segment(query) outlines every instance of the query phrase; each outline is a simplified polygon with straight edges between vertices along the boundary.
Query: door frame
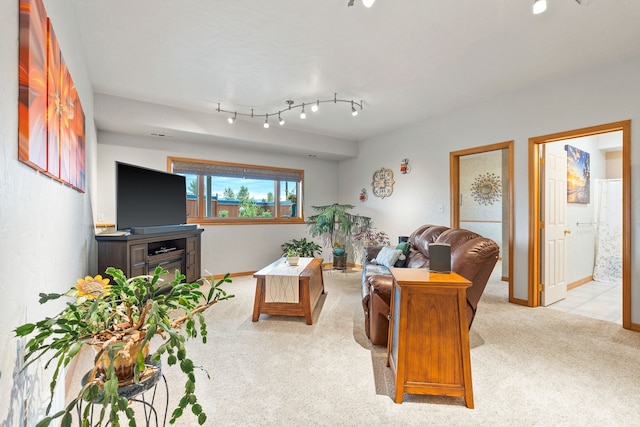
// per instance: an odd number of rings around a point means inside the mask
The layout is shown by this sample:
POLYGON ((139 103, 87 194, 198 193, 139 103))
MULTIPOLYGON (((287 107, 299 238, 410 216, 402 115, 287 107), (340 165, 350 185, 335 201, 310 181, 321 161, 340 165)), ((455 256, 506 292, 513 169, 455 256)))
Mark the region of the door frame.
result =
MULTIPOLYGON (((513 298, 514 254, 513 250, 514 220, 514 151, 513 153, 514 140, 457 151, 450 152, 450 222, 452 228, 458 228, 460 223, 460 179, 459 175, 460 171, 460 157, 468 155, 479 154, 494 151, 507 150, 508 158, 508 175, 507 179, 508 207, 508 214, 506 220, 508 227, 508 243, 507 247, 508 259, 507 267, 508 273, 507 277, 502 276, 502 280, 508 282, 508 286, 509 302, 522 304, 524 301, 513 298)), ((503 225, 505 222, 505 218, 503 218, 503 225)))
POLYGON ((623 266, 622 281, 623 298, 622 317, 622 326, 626 329, 640 330, 640 325, 632 325, 631 320, 631 180, 631 158, 630 154, 631 138, 631 120, 622 121, 530 138, 529 143, 529 203, 530 211, 529 222, 528 305, 532 307, 540 307, 540 235, 539 231, 543 226, 540 219, 540 193, 540 149, 543 144, 548 143, 618 131, 622 131, 622 186, 623 208, 622 231, 622 262, 623 266))

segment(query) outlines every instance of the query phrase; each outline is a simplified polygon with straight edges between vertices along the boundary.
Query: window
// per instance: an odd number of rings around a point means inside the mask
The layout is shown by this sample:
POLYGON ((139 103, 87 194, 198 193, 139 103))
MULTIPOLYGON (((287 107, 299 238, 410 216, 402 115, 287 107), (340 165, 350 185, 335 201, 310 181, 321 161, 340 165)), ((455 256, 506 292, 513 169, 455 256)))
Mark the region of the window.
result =
POLYGON ((207 224, 244 223, 248 224, 265 223, 304 223, 302 208, 303 170, 276 168, 262 166, 168 157, 168 167, 171 172, 185 176, 187 189, 187 210, 188 222, 207 224))

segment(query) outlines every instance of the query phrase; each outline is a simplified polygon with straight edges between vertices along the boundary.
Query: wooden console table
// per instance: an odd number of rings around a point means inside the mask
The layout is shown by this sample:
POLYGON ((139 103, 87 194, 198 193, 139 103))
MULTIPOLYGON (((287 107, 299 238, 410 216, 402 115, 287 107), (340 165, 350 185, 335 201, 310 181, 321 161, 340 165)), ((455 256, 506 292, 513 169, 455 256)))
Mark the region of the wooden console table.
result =
POLYGON ((315 307, 321 296, 324 292, 324 285, 321 266, 323 258, 313 258, 301 271, 297 273, 298 289, 298 301, 294 302, 272 302, 268 300, 266 289, 267 276, 273 273, 274 269, 287 262, 285 258, 281 258, 255 273, 254 276, 257 280, 252 321, 257 322, 259 318, 260 314, 266 314, 290 316, 304 316, 307 324, 312 325, 312 314, 315 307))
POLYGON ((395 403, 402 403, 404 393, 455 396, 463 397, 468 408, 474 408, 472 385, 468 324, 466 310, 466 290, 472 283, 456 273, 443 274, 432 273, 425 269, 409 268, 391 268, 391 272, 394 278, 394 289, 392 294, 390 310, 391 316, 389 328, 388 363, 393 372, 395 380, 395 403))

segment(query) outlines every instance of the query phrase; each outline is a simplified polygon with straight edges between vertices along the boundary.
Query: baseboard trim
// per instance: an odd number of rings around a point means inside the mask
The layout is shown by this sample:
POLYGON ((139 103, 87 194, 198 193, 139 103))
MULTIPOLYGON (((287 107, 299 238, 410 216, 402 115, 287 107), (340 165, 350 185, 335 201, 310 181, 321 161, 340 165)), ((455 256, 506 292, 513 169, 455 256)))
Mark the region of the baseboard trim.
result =
POLYGON ((582 279, 567 284, 567 290, 569 290, 573 289, 590 282, 593 281, 593 276, 589 276, 582 279))

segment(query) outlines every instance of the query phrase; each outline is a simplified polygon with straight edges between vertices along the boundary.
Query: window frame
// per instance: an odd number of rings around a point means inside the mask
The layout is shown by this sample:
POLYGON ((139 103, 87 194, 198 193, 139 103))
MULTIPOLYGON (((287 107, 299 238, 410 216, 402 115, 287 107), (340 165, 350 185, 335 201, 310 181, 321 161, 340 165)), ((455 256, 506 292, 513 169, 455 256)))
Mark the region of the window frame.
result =
MULTIPOLYGON (((280 224, 306 224, 303 206, 304 170, 287 168, 275 167, 209 160, 167 156, 167 171, 174 174, 174 164, 177 162, 186 163, 211 165, 235 168, 249 168, 255 170, 273 171, 277 174, 278 172, 299 174, 300 178, 297 189, 296 201, 298 209, 297 217, 281 217, 277 216, 271 217, 205 217, 205 175, 198 174, 198 190, 197 201, 198 217, 187 217, 187 223, 194 223, 202 225, 233 225, 280 224)), ((274 198, 274 213, 280 212, 280 180, 275 179, 274 198)))

